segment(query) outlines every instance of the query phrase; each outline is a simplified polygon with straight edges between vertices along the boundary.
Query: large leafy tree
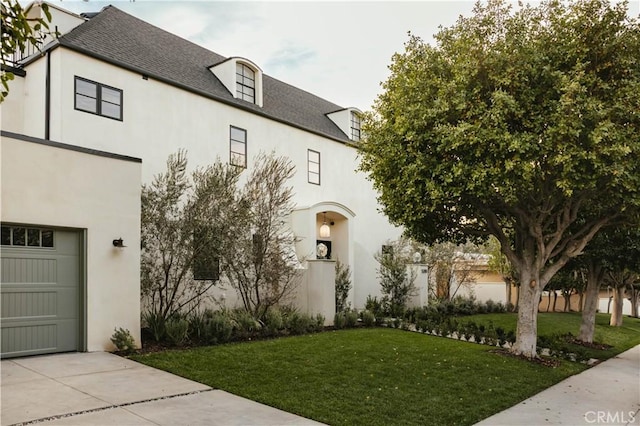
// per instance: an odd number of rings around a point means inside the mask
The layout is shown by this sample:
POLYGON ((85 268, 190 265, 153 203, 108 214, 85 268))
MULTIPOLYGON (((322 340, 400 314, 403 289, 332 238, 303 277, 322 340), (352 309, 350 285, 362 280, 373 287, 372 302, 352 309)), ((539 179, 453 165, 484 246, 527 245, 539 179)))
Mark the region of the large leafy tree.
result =
POLYGON ((436 34, 433 46, 412 35, 402 53, 394 55, 384 90, 365 122, 366 141, 363 145, 361 168, 370 174, 385 212, 394 223, 404 225, 409 235, 424 243, 494 235, 500 242, 502 251, 518 273, 520 285, 517 337, 513 352, 535 357, 538 298, 549 281, 570 259, 580 255, 589 241, 603 228, 615 222, 622 213, 640 205, 640 30, 638 22, 627 17, 625 3, 611 4, 605 0, 582 0, 567 4, 551 1, 514 10, 502 1, 494 0, 475 6, 473 15, 436 34))

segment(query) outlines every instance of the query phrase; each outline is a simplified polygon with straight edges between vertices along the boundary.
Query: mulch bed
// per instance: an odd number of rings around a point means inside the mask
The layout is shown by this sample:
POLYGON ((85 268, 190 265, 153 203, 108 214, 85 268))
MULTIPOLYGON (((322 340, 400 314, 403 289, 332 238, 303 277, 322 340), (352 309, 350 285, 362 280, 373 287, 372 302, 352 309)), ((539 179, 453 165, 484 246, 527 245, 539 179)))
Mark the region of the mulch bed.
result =
POLYGON ((575 338, 569 337, 568 339, 567 337, 567 342, 577 345, 592 349, 601 350, 606 350, 612 348, 613 346, 596 342, 592 342, 592 343, 579 340, 575 338))
POLYGON ((561 360, 553 358, 547 357, 542 357, 538 356, 531 358, 521 355, 515 354, 506 349, 495 349, 488 352, 494 353, 499 355, 519 359, 539 365, 552 368, 555 368, 561 365, 561 360))

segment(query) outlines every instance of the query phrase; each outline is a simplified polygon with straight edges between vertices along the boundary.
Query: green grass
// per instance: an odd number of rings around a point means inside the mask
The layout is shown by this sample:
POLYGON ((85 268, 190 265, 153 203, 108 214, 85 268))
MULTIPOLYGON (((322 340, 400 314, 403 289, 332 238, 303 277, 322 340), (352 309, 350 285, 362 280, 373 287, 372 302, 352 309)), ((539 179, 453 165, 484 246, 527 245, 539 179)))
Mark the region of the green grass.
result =
POLYGON ((328 424, 364 424, 368 425, 415 424, 469 425, 515 404, 565 378, 584 370, 585 365, 563 361, 556 369, 489 352, 490 347, 387 328, 336 331, 304 336, 139 355, 133 356, 135 360, 244 397, 328 424))
MULTIPOLYGON (((612 348, 605 350, 588 349, 587 352, 591 358, 607 359, 635 346, 640 344, 640 319, 626 316, 624 317, 622 327, 609 327, 609 314, 597 314, 594 341, 612 346, 612 348)), ((550 336, 556 334, 572 333, 574 337, 578 335, 581 321, 581 313, 538 313, 538 335, 550 336)), ((478 324, 488 325, 491 321, 495 327, 502 327, 505 331, 516 330, 517 314, 513 313, 505 314, 487 314, 462 317, 456 318, 460 322, 474 321, 478 324)))

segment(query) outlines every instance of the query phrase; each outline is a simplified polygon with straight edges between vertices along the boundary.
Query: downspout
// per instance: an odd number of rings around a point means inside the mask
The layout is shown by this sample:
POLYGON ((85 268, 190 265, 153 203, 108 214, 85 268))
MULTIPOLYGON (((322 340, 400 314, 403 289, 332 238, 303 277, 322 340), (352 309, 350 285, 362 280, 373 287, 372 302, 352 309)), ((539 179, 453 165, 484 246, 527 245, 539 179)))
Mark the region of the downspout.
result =
POLYGON ((46 63, 46 69, 45 92, 45 119, 44 140, 50 140, 50 134, 51 94, 51 49, 47 50, 46 63))

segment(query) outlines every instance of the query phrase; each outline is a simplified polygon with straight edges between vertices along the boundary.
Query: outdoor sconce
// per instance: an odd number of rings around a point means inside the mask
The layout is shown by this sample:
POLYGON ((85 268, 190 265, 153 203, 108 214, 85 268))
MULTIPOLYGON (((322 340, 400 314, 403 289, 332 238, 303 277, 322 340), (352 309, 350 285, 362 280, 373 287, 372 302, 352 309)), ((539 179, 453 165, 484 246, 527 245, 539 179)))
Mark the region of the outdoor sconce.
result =
POLYGON ((323 223, 320 228, 319 230, 319 234, 321 238, 329 238, 330 236, 330 228, 326 221, 326 212, 323 212, 323 223))
POLYGON ((117 248, 125 248, 124 242, 122 238, 118 238, 120 239, 114 239, 112 242, 113 246, 117 248))

